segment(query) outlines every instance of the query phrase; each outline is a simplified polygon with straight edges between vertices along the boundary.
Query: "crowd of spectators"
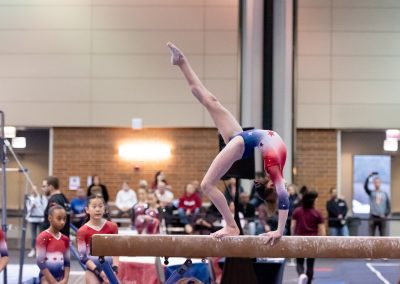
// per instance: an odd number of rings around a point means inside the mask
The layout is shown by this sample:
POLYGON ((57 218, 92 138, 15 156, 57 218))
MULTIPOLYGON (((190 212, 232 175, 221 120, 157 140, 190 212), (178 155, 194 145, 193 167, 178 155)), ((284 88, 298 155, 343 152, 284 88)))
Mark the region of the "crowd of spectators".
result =
MULTIPOLYGON (((42 190, 33 187, 32 193, 26 200, 27 213, 26 218, 30 225, 32 241, 31 250, 27 257, 34 257, 37 253, 35 240, 40 232, 47 230, 53 225, 49 221, 52 207, 62 208, 66 214, 65 226, 59 230, 65 237, 70 237, 70 225, 75 231, 88 223, 88 199, 99 196, 104 200, 105 208, 104 218, 119 220, 125 218, 129 224, 128 229, 133 229, 139 234, 147 234, 170 233, 167 229, 173 227, 183 229, 171 233, 194 234, 202 234, 207 235, 220 229, 224 224, 220 214, 214 205, 201 193, 199 181, 195 180, 188 182, 181 191, 172 189, 172 185, 167 182, 165 172, 158 171, 150 185, 146 180, 140 180, 135 191, 127 181, 123 181, 121 187, 117 192, 115 201, 110 200, 110 196, 106 185, 101 183, 99 175, 93 175, 92 182, 86 191, 81 188, 77 188, 75 197, 69 201, 63 193, 60 187, 58 178, 51 176, 44 179, 42 183, 42 190)), ((346 201, 338 196, 337 190, 333 187, 329 189, 330 198, 326 202, 327 220, 324 219, 322 214, 315 206, 318 194, 304 186, 299 189, 295 184, 288 184, 287 188, 289 197, 289 209, 285 235, 325 235, 325 221, 327 221, 329 235, 335 236, 348 236, 349 232, 346 220, 348 212, 346 201)), ((231 178, 223 182, 225 187, 224 194, 232 214, 240 225, 243 233, 250 235, 257 235, 276 230, 278 225, 277 194, 271 179, 258 174, 250 191, 245 191, 236 178, 231 178), (263 192, 264 196, 258 196, 259 192, 263 192), (257 189, 263 187, 262 191, 257 189)), ((374 182, 375 190, 370 190, 368 186, 370 175, 365 182, 365 190, 371 198, 371 236, 377 226, 380 230, 380 234, 384 235, 384 219, 390 212, 390 205, 387 195, 380 191, 380 179, 375 177, 374 182)), ((311 283, 313 276, 314 259, 296 259, 299 283, 311 283)))

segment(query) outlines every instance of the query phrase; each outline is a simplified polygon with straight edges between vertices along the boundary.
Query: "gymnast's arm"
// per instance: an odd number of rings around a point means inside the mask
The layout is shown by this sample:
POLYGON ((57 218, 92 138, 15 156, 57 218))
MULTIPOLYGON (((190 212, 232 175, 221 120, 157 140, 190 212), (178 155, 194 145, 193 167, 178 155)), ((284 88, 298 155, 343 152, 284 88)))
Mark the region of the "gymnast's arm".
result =
POLYGON ((66 238, 65 242, 66 248, 66 249, 64 252, 63 259, 64 257, 64 276, 61 282, 61 283, 66 284, 68 283, 69 276, 70 270, 70 254, 69 239, 66 238))
POLYGON ((275 186, 277 192, 278 200, 279 217, 278 220, 278 228, 277 230, 280 234, 282 236, 284 232, 287 219, 288 215, 289 203, 288 193, 286 189, 284 180, 282 176, 280 168, 278 165, 273 165, 275 166, 271 166, 266 169, 270 176, 275 186))
POLYGON ((46 251, 47 245, 49 240, 47 238, 43 238, 39 235, 36 240, 37 256, 37 264, 43 275, 45 279, 48 283, 58 283, 58 282, 51 273, 47 267, 46 258, 46 251))
POLYGON ((102 270, 98 268, 94 262, 88 257, 88 253, 86 239, 86 226, 82 226, 78 231, 76 237, 77 246, 80 259, 81 263, 82 263, 86 266, 87 270, 88 270, 95 274, 95 275, 104 279, 105 275, 105 274, 102 270))

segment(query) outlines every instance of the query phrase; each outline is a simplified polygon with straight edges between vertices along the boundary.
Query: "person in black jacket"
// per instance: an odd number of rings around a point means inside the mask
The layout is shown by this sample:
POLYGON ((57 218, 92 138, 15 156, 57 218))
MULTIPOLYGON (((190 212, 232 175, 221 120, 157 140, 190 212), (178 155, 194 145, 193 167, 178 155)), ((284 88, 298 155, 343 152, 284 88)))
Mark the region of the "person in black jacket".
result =
POLYGON ((48 229, 50 225, 48 218, 49 214, 48 213, 51 207, 58 204, 64 208, 67 214, 67 219, 64 228, 60 232, 69 238, 70 232, 70 205, 68 200, 63 193, 59 190, 59 179, 54 176, 49 176, 43 180, 42 184, 42 188, 46 195, 49 195, 48 203, 46 208, 44 212, 44 221, 41 226, 41 231, 48 229))
POLYGON ((88 187, 87 194, 88 197, 98 194, 102 195, 103 198, 106 203, 107 204, 109 200, 109 196, 108 191, 106 186, 100 182, 100 177, 97 175, 93 175, 92 178, 92 184, 88 187))
POLYGON ((345 220, 348 209, 346 202, 338 197, 336 188, 330 188, 331 199, 327 201, 326 206, 328 213, 328 220, 329 232, 331 236, 349 236, 348 228, 346 224, 346 220, 345 220))

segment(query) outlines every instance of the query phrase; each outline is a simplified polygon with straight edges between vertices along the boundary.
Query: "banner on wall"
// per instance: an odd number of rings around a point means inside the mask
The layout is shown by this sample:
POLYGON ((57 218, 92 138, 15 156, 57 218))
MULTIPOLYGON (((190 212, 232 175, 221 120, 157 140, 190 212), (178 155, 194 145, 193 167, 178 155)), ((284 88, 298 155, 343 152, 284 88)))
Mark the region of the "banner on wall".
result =
POLYGON ((78 190, 76 189, 80 188, 80 177, 78 176, 70 176, 69 179, 69 190, 78 190))

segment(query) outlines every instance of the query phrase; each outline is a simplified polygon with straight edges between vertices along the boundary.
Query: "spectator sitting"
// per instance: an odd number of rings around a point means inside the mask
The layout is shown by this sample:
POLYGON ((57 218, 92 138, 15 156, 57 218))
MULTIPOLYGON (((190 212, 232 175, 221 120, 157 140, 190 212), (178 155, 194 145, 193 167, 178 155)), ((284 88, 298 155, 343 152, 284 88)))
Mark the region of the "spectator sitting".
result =
POLYGON ((159 201, 161 207, 163 208, 167 207, 171 207, 174 196, 172 192, 167 189, 167 185, 165 182, 161 181, 158 184, 157 189, 155 192, 156 195, 159 201))
POLYGON ((151 189, 153 190, 157 190, 158 186, 158 185, 160 182, 164 182, 167 186, 168 184, 168 183, 165 178, 165 175, 163 171, 159 171, 157 172, 156 172, 153 183, 152 182, 151 189))
POLYGON ((160 222, 159 217, 160 215, 158 201, 157 197, 155 193, 148 193, 147 197, 148 205, 147 209, 141 214, 137 216, 135 222, 135 226, 139 234, 145 233, 150 234, 158 234, 160 230, 160 222))
POLYGON ((178 213, 179 211, 180 222, 185 226, 185 230, 188 234, 192 233, 193 229, 191 223, 189 219, 194 220, 194 219, 198 213, 201 206, 202 202, 199 196, 195 191, 195 187, 190 183, 186 185, 185 190, 182 196, 179 200, 178 213))
POLYGON ((86 195, 83 189, 79 187, 76 191, 76 197, 74 197, 71 201, 70 207, 71 209, 71 218, 72 222, 71 222, 75 227, 79 229, 85 222, 86 213, 85 208, 87 205, 87 200, 86 195))
POLYGON ((208 235, 213 232, 217 230, 216 229, 213 224, 216 220, 216 219, 206 208, 202 207, 201 207, 198 214, 195 219, 193 223, 193 233, 195 234, 204 235, 208 235))
POLYGON ((138 190, 140 189, 144 189, 147 193, 149 189, 148 184, 149 183, 145 180, 143 179, 139 181, 138 186, 138 190))
POLYGON ((173 202, 174 196, 172 192, 167 189, 167 185, 165 182, 161 181, 158 184, 157 191, 156 189, 155 193, 159 201, 159 203, 163 213, 163 217, 165 220, 166 224, 170 224, 174 222, 173 213, 173 208, 174 210, 173 202))
POLYGON ((148 208, 147 197, 147 193, 146 189, 142 188, 140 188, 138 189, 138 193, 137 195, 138 199, 137 203, 133 206, 131 214, 132 226, 133 228, 135 225, 135 223, 137 216, 144 214, 146 209, 148 208))
POLYGON ((200 187, 200 182, 197 180, 193 180, 191 183, 195 189, 195 193, 199 195, 200 198, 204 197, 203 196, 203 192, 200 187))
POLYGON ((131 210, 133 206, 137 203, 137 197, 135 191, 130 188, 127 182, 123 182, 122 187, 122 189, 118 191, 116 198, 116 206, 118 210, 118 212, 117 217, 121 217, 126 214, 130 217, 131 217, 131 210))
POLYGON ((108 191, 106 186, 100 182, 100 177, 97 175, 93 175, 92 178, 92 184, 88 187, 87 194, 88 197, 94 195, 100 194, 103 198, 106 204, 107 204, 109 200, 109 196, 108 191))
POLYGON ((250 198, 248 194, 244 192, 240 194, 239 199, 239 204, 238 208, 239 212, 241 212, 246 220, 246 224, 243 228, 245 234, 255 235, 255 224, 254 220, 255 216, 255 209, 253 205, 249 203, 250 198))
POLYGON ((33 185, 32 190, 32 194, 27 198, 26 202, 27 212, 26 219, 30 225, 31 233, 31 250, 28 255, 28 257, 34 257, 36 252, 35 250, 36 244, 36 238, 40 230, 40 226, 44 219, 44 212, 48 202, 47 197, 41 194, 37 191, 37 187, 33 185))

